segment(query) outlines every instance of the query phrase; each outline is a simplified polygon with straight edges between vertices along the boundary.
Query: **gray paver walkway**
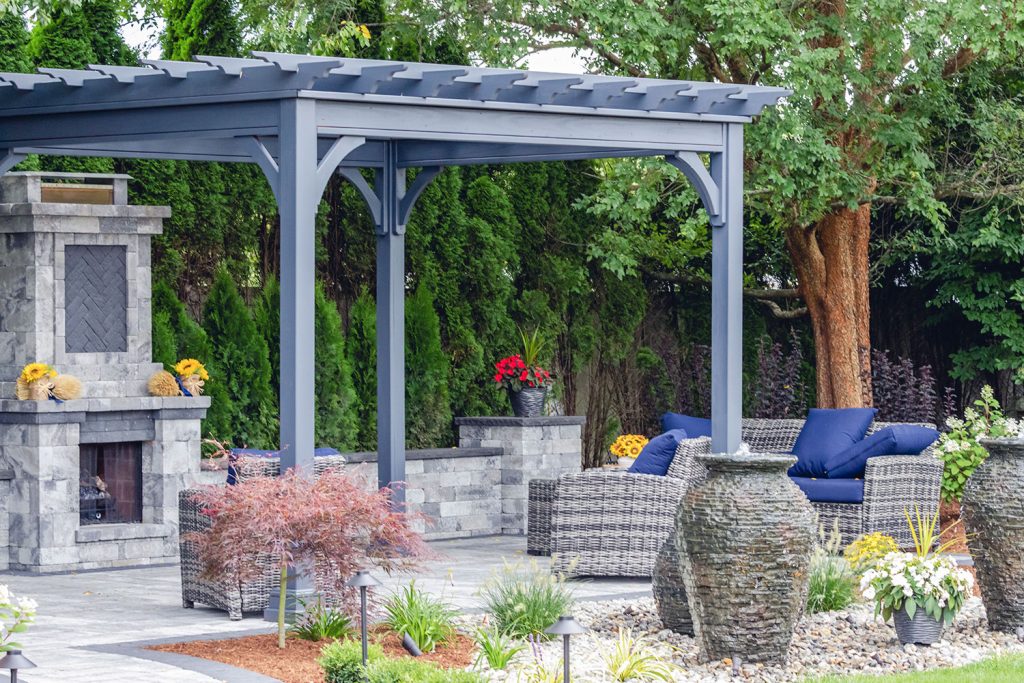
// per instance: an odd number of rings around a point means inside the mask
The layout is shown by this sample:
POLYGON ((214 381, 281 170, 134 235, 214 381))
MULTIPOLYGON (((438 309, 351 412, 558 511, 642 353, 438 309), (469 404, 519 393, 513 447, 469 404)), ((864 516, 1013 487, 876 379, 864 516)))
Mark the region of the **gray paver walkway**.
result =
MULTIPOLYGON (((121 683, 207 683, 217 679, 166 664, 86 648, 130 641, 194 637, 274 628, 255 615, 237 622, 230 621, 225 613, 199 606, 189 611, 180 607, 180 575, 177 565, 132 569, 52 575, 0 574, 0 583, 6 583, 15 594, 31 596, 39 602, 39 617, 31 630, 20 639, 27 654, 40 668, 23 673, 19 678, 29 683, 52 683, 98 681, 121 683)), ((465 610, 481 609, 476 592, 483 581, 505 561, 531 561, 525 554, 524 537, 486 537, 431 543, 431 547, 442 556, 416 576, 417 586, 441 596, 465 610)), ((577 594, 580 599, 634 598, 651 594, 649 580, 596 580, 577 583, 577 594)), ((410 576, 380 577, 391 587, 406 583, 410 576)))

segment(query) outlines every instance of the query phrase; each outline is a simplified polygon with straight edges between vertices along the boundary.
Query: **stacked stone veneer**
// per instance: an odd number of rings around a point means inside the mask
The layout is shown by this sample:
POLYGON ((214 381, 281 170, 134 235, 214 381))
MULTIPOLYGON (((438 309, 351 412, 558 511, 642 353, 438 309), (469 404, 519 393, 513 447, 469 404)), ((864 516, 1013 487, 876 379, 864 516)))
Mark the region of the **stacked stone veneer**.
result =
MULTIPOLYGON (((583 417, 506 418, 502 417, 468 417, 456 419, 460 434, 459 448, 411 450, 406 453, 405 495, 409 512, 423 516, 412 525, 429 540, 449 539, 501 534, 522 535, 526 533, 528 482, 535 478, 556 478, 561 475, 581 471, 583 417)), ((376 454, 371 452, 347 454, 346 472, 358 478, 367 491, 377 490, 376 454)))
POLYGON ((134 565, 177 559, 177 492, 193 483, 199 473, 201 421, 209 404, 209 398, 158 398, 147 396, 146 381, 159 366, 151 360, 151 298, 150 237, 160 233, 169 208, 127 205, 127 176, 88 177, 111 188, 112 205, 42 202, 48 174, 14 173, 0 178, 0 506, 0 569, 51 571, 134 565), (80 444, 141 443, 142 469, 142 523, 79 525, 80 444), (62 373, 78 376, 84 384, 84 398, 63 402, 14 400, 14 381, 25 364, 35 361, 50 362, 62 373))
POLYGON ((534 418, 494 417, 458 417, 459 448, 500 448, 502 452, 500 463, 500 485, 494 492, 493 498, 500 501, 501 533, 515 535, 525 534, 527 529, 528 485, 531 479, 554 479, 564 474, 580 471, 582 454, 582 428, 586 418, 574 416, 553 416, 534 418))

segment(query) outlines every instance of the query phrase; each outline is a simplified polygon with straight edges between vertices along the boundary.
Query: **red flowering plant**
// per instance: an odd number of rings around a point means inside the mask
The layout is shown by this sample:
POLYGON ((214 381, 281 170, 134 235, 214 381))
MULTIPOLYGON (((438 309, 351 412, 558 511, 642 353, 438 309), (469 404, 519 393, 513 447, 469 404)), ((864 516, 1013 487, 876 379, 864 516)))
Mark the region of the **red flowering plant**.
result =
POLYGON ((496 372, 493 379, 499 386, 506 387, 514 391, 518 391, 528 388, 541 388, 550 386, 553 380, 551 373, 539 365, 528 365, 519 353, 514 355, 504 358, 495 363, 496 372))

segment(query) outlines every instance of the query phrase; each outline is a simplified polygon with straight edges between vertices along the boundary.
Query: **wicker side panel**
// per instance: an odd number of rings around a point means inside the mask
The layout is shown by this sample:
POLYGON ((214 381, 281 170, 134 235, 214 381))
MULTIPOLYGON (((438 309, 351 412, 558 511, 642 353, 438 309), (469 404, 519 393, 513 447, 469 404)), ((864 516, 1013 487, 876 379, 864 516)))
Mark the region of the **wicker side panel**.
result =
POLYGON ((547 556, 551 554, 551 521, 553 504, 558 482, 552 479, 534 479, 529 482, 528 487, 527 549, 529 555, 547 556))
POLYGON ((863 520, 864 532, 881 532, 893 537, 901 547, 912 547, 913 541, 907 525, 905 511, 914 512, 915 507, 920 510, 922 516, 934 516, 938 509, 943 465, 933 454, 934 450, 930 449, 921 455, 901 456, 879 456, 868 460, 865 475, 863 520))
POLYGON ((651 575, 658 552, 674 525, 675 510, 686 489, 684 481, 668 477, 621 472, 589 471, 560 477, 553 507, 551 547, 553 570, 577 576, 626 576, 647 577, 651 575))
POLYGON ((812 502, 811 504, 818 516, 816 531, 822 531, 827 537, 832 531, 837 519, 838 527, 841 538, 841 542, 844 547, 863 533, 862 512, 862 504, 843 504, 812 502))
MULTIPOLYGON (((240 482, 253 477, 273 477, 280 475, 280 457, 265 457, 243 456, 236 461, 237 480, 240 482)), ((314 476, 318 475, 329 469, 342 469, 346 462, 345 456, 340 455, 314 457, 314 476)))
POLYGON ((742 423, 742 440, 749 445, 752 452, 773 453, 786 453, 790 452, 806 420, 798 419, 744 419, 742 423))

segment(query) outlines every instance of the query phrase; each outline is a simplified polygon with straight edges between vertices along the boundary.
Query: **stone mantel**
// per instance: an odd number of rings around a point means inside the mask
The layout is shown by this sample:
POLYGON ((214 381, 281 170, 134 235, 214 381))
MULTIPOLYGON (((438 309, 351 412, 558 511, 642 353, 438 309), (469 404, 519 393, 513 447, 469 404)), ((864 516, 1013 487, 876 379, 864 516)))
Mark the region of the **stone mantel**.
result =
POLYGON ((204 414, 211 404, 211 398, 207 396, 191 397, 162 397, 144 396, 127 398, 83 398, 59 403, 51 400, 41 401, 24 401, 13 399, 0 399, 0 423, 13 424, 37 424, 85 422, 87 413, 104 413, 152 411, 154 419, 188 419, 194 411, 200 411, 204 414))
POLYGON ((533 427, 583 425, 586 421, 586 416, 545 416, 528 418, 507 416, 469 416, 465 417, 455 417, 456 426, 513 427, 533 427))

